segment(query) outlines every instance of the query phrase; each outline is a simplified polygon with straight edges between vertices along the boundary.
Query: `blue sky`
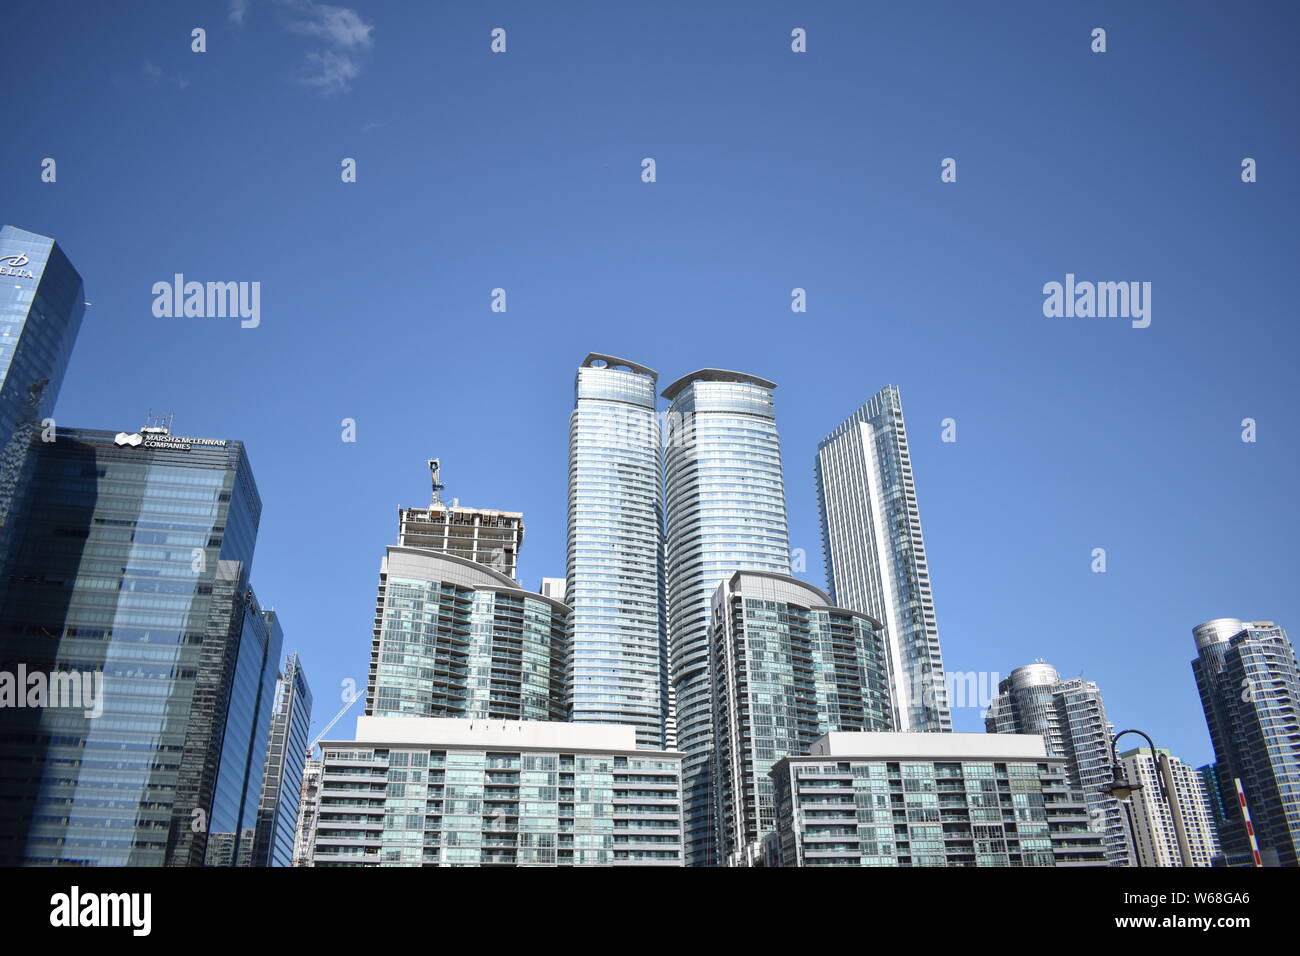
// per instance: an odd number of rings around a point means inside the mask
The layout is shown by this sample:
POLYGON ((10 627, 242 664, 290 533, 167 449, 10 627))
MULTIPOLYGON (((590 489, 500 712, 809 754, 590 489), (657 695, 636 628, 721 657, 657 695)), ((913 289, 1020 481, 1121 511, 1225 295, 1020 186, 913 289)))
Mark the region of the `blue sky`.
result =
MULTIPOLYGON (((449 494, 469 505, 525 511, 524 583, 564 572, 566 432, 574 371, 588 350, 622 355, 660 370, 663 383, 702 366, 742 369, 777 381, 793 544, 809 553, 808 578, 823 584, 811 467, 816 441, 886 382, 902 388, 948 670, 1006 672, 1038 657, 1099 682, 1114 722, 1143 729, 1194 764, 1212 756, 1190 669, 1192 625, 1219 615, 1274 620, 1300 634, 1296 541, 1297 76, 1294 5, 1187 3, 714 4, 293 2, 96 4, 51 0, 8 18, 0 43, 8 119, 0 153, 0 220, 58 239, 86 279, 88 311, 55 417, 66 426, 136 429, 150 407, 174 412, 178 432, 245 440, 265 505, 253 577, 261 600, 281 611, 288 649, 300 649, 316 696, 316 729, 332 716, 345 677, 364 685, 379 559, 395 535, 396 506, 427 503, 426 457, 441 456, 449 494), (199 281, 261 281, 261 326, 242 330, 237 320, 154 318, 151 287, 177 273, 199 281), (1044 317, 1042 285, 1065 278, 1152 282, 1152 323, 1044 317), (507 29, 508 53, 489 53, 492 28, 507 29), (1257 159, 1259 182, 1240 182, 1242 157, 1257 159), (792 28, 808 30, 808 53, 790 52, 792 28), (939 182, 942 158, 957 159, 958 182, 939 182), (508 312, 489 312, 492 288, 507 289, 508 312), (340 182, 342 158, 357 159, 358 183, 340 182), (792 288, 807 289, 808 313, 790 312, 792 288), (191 28, 207 29, 207 53, 191 53, 191 28), (1090 52, 1092 28, 1107 29, 1107 53, 1090 52), (40 182, 42 158, 57 159, 57 183, 40 182), (956 419, 958 442, 940 442, 940 420, 956 419), (1258 442, 1239 440, 1244 417, 1258 421, 1258 442), (341 419, 356 419, 358 442, 341 442, 341 419), (1090 572, 1095 547, 1107 549, 1107 573, 1090 572), (656 158, 658 182, 640 181, 645 156, 656 158)), ((976 707, 955 712, 957 730, 983 729, 976 707)))

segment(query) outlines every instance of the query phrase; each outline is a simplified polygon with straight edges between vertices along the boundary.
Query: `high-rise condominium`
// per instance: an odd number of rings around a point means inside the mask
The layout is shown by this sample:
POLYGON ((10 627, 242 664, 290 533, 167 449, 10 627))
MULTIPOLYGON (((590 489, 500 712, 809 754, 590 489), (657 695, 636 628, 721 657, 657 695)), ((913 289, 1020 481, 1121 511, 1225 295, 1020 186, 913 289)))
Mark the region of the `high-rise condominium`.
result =
POLYGON ((1049 755, 1065 759, 1069 785, 1084 793, 1095 828, 1106 836, 1107 857, 1112 866, 1132 864, 1129 833, 1123 806, 1103 789, 1113 778, 1113 758, 1111 740, 1115 730, 1107 718, 1102 697, 1096 683, 1078 678, 1063 681, 1054 667, 1041 661, 1014 669, 999 685, 999 691, 985 715, 986 729, 991 733, 1034 734, 1044 737, 1049 755))
POLYGON ((1219 787, 1228 813, 1219 837, 1229 865, 1254 863, 1254 850, 1238 807, 1237 780, 1244 793, 1263 865, 1297 866, 1300 862, 1300 675, 1295 652, 1283 628, 1272 622, 1249 622, 1224 618, 1206 622, 1193 629, 1198 654, 1192 665, 1215 752, 1219 787))
POLYGON ((686 840, 687 866, 715 865, 719 862, 710 769, 713 743, 709 642, 711 601, 718 584, 737 570, 790 574, 788 529, 780 446, 772 398, 776 384, 748 374, 707 368, 681 378, 661 393, 670 403, 664 452, 667 534, 665 559, 670 671, 674 693, 677 746, 684 754, 686 840))
POLYGON ((323 769, 312 865, 320 867, 415 866, 682 866, 680 753, 639 748, 633 726, 564 722, 360 717, 354 741, 322 741, 323 769))
POLYGON ((775 830, 775 813, 771 769, 782 756, 804 754, 820 736, 833 732, 887 731, 891 726, 887 673, 878 623, 863 613, 832 607, 828 596, 819 589, 790 577, 764 572, 736 572, 718 586, 713 602, 711 663, 715 719, 713 777, 716 792, 719 854, 727 866, 750 866, 762 863, 764 839, 775 830))
POLYGON ((807 754, 784 757, 771 771, 775 789, 776 834, 767 841, 765 860, 772 866, 1105 866, 1102 836, 1090 829, 1084 798, 1068 785, 1062 761, 1046 752, 1042 737, 961 733, 867 733, 831 733, 815 742, 807 754))
MULTIPOLYGON (((53 410, 85 309, 83 280, 54 240, 7 225, 0 228, 0 579, 14 519, 24 509, 23 498, 32 464, 28 451, 43 429, 41 423, 53 410)), ((0 580, 0 600, 4 591, 4 581, 0 580)))
POLYGON ((312 698, 299 656, 292 653, 285 662, 277 686, 251 864, 255 866, 291 866, 298 822, 302 779, 310 741, 309 730, 311 718, 312 698))
POLYGON ((1126 779, 1142 785, 1131 797, 1134 846, 1139 867, 1183 866, 1178 836, 1170 806, 1162 796, 1162 784, 1158 756, 1163 755, 1168 761, 1174 785, 1168 796, 1178 804, 1191 866, 1209 867, 1219 853, 1217 831, 1209 802, 1200 773, 1167 752, 1159 749, 1154 756, 1149 746, 1125 751, 1119 755, 1126 779))
POLYGON ((262 506, 242 442, 177 436, 157 425, 132 434, 59 427, 57 441, 33 443, 30 502, 14 527, 9 596, 0 607, 0 674, 44 675, 51 689, 82 689, 80 699, 48 698, 48 706, 0 707, 0 865, 200 865, 209 858, 208 834, 228 834, 230 846, 214 862, 236 862, 241 841, 254 827, 282 636, 274 615, 261 611, 248 581, 262 506))
POLYGON ((587 356, 576 376, 574 409, 569 428, 567 603, 573 608, 569 694, 573 721, 633 725, 642 747, 663 748, 668 684, 663 598, 662 482, 654 370, 618 358, 594 353, 587 356))
POLYGON ((896 386, 886 386, 818 444, 815 472, 825 563, 831 598, 836 605, 862 611, 883 622, 887 644, 896 727, 901 731, 951 731, 951 720, 930 579, 900 395, 896 386))
POLYGON ((568 658, 568 608, 564 603, 521 589, 512 577, 461 556, 421 548, 390 546, 381 564, 365 713, 370 716, 497 718, 515 720, 565 720, 567 711, 565 681, 568 658))

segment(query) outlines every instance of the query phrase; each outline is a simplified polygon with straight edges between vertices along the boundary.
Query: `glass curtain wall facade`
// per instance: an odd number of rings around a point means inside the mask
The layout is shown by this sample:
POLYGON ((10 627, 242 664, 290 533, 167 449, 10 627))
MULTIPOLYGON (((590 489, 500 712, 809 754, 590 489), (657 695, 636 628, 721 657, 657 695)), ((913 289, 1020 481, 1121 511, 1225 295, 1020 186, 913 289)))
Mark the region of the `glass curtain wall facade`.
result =
POLYGON ((719 864, 711 771, 713 737, 709 641, 711 600, 719 583, 737 570, 767 571, 788 576, 791 570, 784 482, 773 395, 776 384, 754 376, 709 368, 684 377, 665 389, 662 396, 670 402, 665 442, 666 584, 670 669, 675 708, 676 745, 684 754, 687 866, 719 864))
POLYGON ((518 720, 565 720, 567 716, 566 684, 569 608, 562 602, 520 589, 511 577, 465 558, 417 548, 390 546, 382 563, 376 609, 366 707, 367 716, 473 717, 518 720))
POLYGON ((1215 770, 1228 814, 1219 836, 1228 865, 1252 865, 1254 855, 1237 804, 1236 779, 1241 782, 1264 866, 1297 866, 1300 862, 1300 671, 1293 646, 1282 628, 1272 622, 1246 622, 1227 618, 1210 621, 1193 629, 1198 658, 1191 662, 1216 755, 1215 770))
POLYGON ((662 481, 659 424, 655 408, 657 372, 614 357, 592 353, 577 372, 574 407, 569 428, 567 603, 573 608, 569 692, 572 721, 635 725, 639 743, 648 748, 664 748, 668 686, 666 632, 663 611, 662 481))
POLYGON ((1049 755, 1065 759, 1070 786, 1084 794, 1096 829, 1105 836, 1109 863, 1116 866, 1135 864, 1126 812, 1121 804, 1102 789, 1112 781, 1113 756, 1111 746, 1114 728, 1106 717, 1103 700, 1096 683, 1079 679, 1061 680, 1054 666, 1041 662, 1016 668, 999 686, 999 691, 985 715, 986 730, 991 733, 1014 734, 1036 734, 1044 737, 1049 755))
POLYGON ((205 866, 252 866, 260 797, 268 754, 269 732, 274 705, 277 667, 284 639, 277 614, 261 609, 250 589, 243 596, 238 649, 224 725, 209 829, 210 833, 204 857, 205 866))
POLYGON ((277 685, 260 800, 252 866, 292 866, 302 781, 310 737, 312 698, 299 656, 293 653, 286 660, 277 685))
MULTIPOLYGON (((34 444, 31 503, 15 528, 10 595, 0 608, 0 671, 71 675, 102 684, 102 712, 88 715, 82 707, 0 708, 0 864, 202 865, 209 831, 194 832, 194 818, 215 822, 223 811, 247 802, 249 774, 260 782, 261 764, 240 773, 218 771, 248 757, 255 741, 266 741, 270 709, 260 710, 274 681, 278 634, 260 616, 248 582, 261 504, 242 443, 147 440, 120 445, 113 432, 60 428, 57 441, 34 444)), ((237 809, 230 826, 244 822, 237 809)))
POLYGON ((889 655, 895 726, 901 731, 950 731, 952 727, 930 579, 900 395, 896 386, 886 386, 818 444, 815 473, 826 575, 833 603, 869 614, 884 624, 889 655))
POLYGON ((42 422, 53 410, 85 311, 83 280, 54 240, 7 225, 0 228, 0 601, 4 596, 4 561, 10 549, 10 535, 14 518, 24 510, 23 498, 32 465, 28 450, 41 437, 42 422))
POLYGON ((776 829, 771 769, 782 757, 805 754, 817 739, 828 732, 891 730, 887 672, 878 623, 862 613, 832 607, 826 593, 794 578, 758 572, 738 572, 718 586, 712 609, 712 671, 715 722, 713 776, 717 790, 718 845, 722 860, 728 866, 762 865, 764 839, 776 829))

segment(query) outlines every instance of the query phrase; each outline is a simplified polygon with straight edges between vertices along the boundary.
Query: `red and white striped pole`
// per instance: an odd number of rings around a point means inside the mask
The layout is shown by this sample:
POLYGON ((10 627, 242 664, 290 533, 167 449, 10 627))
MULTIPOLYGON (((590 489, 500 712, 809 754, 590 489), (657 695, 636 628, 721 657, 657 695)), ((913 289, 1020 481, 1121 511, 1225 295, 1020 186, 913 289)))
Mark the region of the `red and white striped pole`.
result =
POLYGON ((1255 867, 1262 867, 1262 861, 1256 836, 1251 819, 1243 788, 1239 778, 1234 778, 1235 787, 1246 831, 1249 838, 1255 867))

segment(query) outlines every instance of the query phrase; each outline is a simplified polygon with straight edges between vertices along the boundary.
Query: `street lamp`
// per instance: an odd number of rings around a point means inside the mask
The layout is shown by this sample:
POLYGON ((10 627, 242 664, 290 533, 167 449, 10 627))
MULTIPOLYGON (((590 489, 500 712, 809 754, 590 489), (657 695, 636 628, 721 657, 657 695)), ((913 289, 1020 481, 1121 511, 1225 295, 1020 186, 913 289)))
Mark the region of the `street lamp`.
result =
MULTIPOLYGON (((1156 776, 1160 794, 1169 809, 1178 844, 1180 862, 1182 866, 1192 866, 1190 848, 1177 796, 1174 792, 1174 781, 1168 755, 1159 752, 1149 735, 1139 730, 1123 730, 1112 738, 1112 781, 1101 789, 1127 806, 1132 795, 1144 787, 1139 781, 1128 781, 1118 754, 1118 739, 1127 734, 1137 734, 1146 740, 1157 768, 1156 776)), ((1129 816, 1131 829, 1132 816, 1130 812, 1129 816)))

